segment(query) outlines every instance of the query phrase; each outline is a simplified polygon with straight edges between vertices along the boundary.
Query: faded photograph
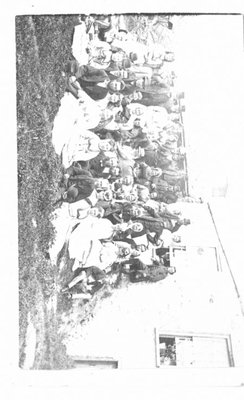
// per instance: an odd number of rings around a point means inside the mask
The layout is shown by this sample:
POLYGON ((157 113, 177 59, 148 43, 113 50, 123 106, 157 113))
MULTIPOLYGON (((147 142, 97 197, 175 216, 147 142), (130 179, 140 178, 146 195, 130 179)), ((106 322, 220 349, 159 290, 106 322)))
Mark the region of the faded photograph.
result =
POLYGON ((243 120, 243 17, 238 15, 137 14, 105 15, 16 15, 16 75, 17 121, 19 269, 19 366, 24 369, 58 369, 93 368, 108 369, 223 368, 244 367, 244 270, 239 261, 242 247, 243 185, 241 177, 243 120))

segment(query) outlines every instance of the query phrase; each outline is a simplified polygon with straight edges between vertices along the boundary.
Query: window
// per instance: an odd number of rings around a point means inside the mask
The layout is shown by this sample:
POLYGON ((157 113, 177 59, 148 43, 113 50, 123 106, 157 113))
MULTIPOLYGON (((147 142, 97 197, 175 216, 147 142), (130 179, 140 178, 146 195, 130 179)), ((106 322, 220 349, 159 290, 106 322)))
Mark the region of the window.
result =
POLYGON ((231 344, 231 339, 229 335, 202 334, 190 333, 168 333, 160 332, 156 329, 155 331, 156 335, 156 357, 157 367, 173 366, 188 367, 227 367, 234 366, 231 344))
POLYGON ((118 361, 111 358, 88 357, 87 357, 73 356, 74 366, 74 368, 91 368, 93 367, 101 369, 117 369, 118 367, 118 361))
POLYGON ((170 248, 170 264, 177 267, 177 266, 189 268, 198 265, 198 267, 208 268, 213 271, 213 270, 222 271, 221 267, 220 258, 216 247, 196 246, 175 246, 170 248))

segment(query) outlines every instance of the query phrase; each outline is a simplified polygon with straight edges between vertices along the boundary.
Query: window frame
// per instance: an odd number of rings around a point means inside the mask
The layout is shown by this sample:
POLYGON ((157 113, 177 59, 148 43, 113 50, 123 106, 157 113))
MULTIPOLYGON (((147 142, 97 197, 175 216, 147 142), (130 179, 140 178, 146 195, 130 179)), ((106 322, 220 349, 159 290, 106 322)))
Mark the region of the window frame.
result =
MULTIPOLYGON (((160 355, 159 340, 160 336, 163 337, 175 338, 180 337, 193 337, 193 341, 195 337, 199 338, 220 339, 225 339, 226 343, 227 353, 229 364, 228 368, 235 366, 233 354, 231 335, 230 334, 210 333, 201 332, 185 331, 182 332, 178 331, 170 331, 164 330, 157 328, 154 329, 155 337, 155 344, 156 368, 170 368, 174 367, 183 368, 176 365, 165 366, 160 364, 160 355)), ((191 367, 187 366, 187 368, 195 368, 191 367)))
MULTIPOLYGON (((193 245, 195 246, 187 245, 182 245, 178 244, 180 245, 169 246, 170 258, 171 262, 173 262, 174 258, 174 252, 177 251, 186 251, 187 254, 187 248, 198 248, 202 247, 203 249, 206 248, 210 249, 210 248, 214 250, 216 262, 216 266, 217 272, 222 272, 222 268, 221 261, 219 253, 217 246, 203 246, 193 245)), ((172 264, 174 267, 173 263, 172 264)))
MULTIPOLYGON (((119 362, 118 360, 111 357, 87 357, 75 355, 76 356, 71 356, 73 362, 78 364, 79 363, 84 365, 83 368, 89 368, 94 367, 99 369, 99 365, 104 365, 104 366, 108 365, 108 366, 112 365, 116 366, 111 368, 112 369, 118 369, 119 367, 119 362), (92 365, 93 363, 97 365, 92 365)), ((74 366, 74 368, 78 368, 76 367, 74 366)))

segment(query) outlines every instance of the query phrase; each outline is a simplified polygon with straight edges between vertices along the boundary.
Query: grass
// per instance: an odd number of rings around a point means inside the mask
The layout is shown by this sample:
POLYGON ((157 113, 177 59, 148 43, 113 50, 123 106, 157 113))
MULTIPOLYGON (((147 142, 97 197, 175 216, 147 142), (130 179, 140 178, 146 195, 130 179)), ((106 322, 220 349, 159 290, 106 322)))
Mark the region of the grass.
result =
POLYGON ((19 341, 20 346, 19 362, 22 367, 25 356, 25 337, 27 326, 28 311, 39 334, 39 341, 42 345, 38 352, 39 360, 35 361, 36 368, 60 368, 62 358, 64 363, 62 367, 71 366, 66 358, 64 349, 59 343, 57 317, 49 316, 46 307, 47 300, 54 291, 54 285, 57 274, 57 269, 46 256, 48 250, 55 238, 55 231, 51 222, 51 216, 54 209, 53 204, 59 195, 59 183, 62 171, 62 167, 59 157, 55 154, 51 139, 52 124, 59 107, 60 102, 65 90, 65 86, 61 73, 64 65, 71 57, 71 51, 72 29, 78 17, 72 16, 17 16, 16 21, 16 56, 17 114, 18 187, 19 233, 19 341), (59 348, 60 358, 54 356, 59 348), (54 355, 47 358, 47 352, 54 355))
MULTIPOLYGON (((19 366, 23 366, 25 359, 27 322, 29 313, 36 329, 37 337, 34 366, 35 369, 59 369, 72 367, 72 362, 66 354, 66 350, 63 344, 64 334, 60 330, 63 315, 69 315, 72 310, 72 302, 67 298, 56 293, 56 284, 63 286, 72 276, 67 250, 62 257, 62 269, 59 270, 59 265, 52 265, 47 253, 55 238, 55 232, 52 222, 53 205, 59 197, 59 184, 63 169, 60 158, 56 154, 53 148, 51 134, 54 119, 58 111, 61 99, 65 91, 65 84, 62 74, 66 62, 72 58, 71 49, 73 27, 78 21, 77 16, 46 16, 16 16, 16 67, 17 105, 17 143, 18 165, 18 201, 19 265, 19 366), (49 309, 47 305, 50 297, 57 295, 57 310, 49 309)), ((111 294, 110 288, 105 287, 95 294, 89 303, 83 304, 75 318, 82 323, 92 316, 97 306, 103 298, 111 294)), ((127 18, 130 29, 140 35, 141 41, 147 42, 147 20, 132 16, 127 18)))

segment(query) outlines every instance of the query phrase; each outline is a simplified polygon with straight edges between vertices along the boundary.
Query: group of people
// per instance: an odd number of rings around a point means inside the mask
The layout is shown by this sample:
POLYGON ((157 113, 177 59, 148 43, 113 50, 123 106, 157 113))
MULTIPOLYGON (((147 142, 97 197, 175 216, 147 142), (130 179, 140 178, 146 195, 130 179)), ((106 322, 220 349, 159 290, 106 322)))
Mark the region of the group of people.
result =
POLYGON ((61 185, 61 202, 69 203, 69 213, 74 222, 67 241, 70 259, 73 259, 73 279, 61 290, 72 298, 89 298, 105 284, 111 282, 111 277, 118 274, 128 276, 131 282, 157 282, 176 272, 170 261, 170 246, 181 241, 178 231, 183 225, 189 225, 191 220, 181 215, 176 203, 186 198, 185 150, 182 139, 183 129, 181 113, 185 111, 183 103, 184 93, 177 91, 175 87, 176 74, 173 69, 174 61, 174 53, 157 43, 150 47, 141 42, 127 30, 124 17, 117 18, 116 27, 112 17, 97 16, 80 18, 80 24, 74 29, 74 41, 82 30, 87 58, 87 64, 83 65, 75 58, 67 63, 64 67, 67 92, 75 99, 78 110, 71 129, 62 147, 61 156, 65 169, 61 185))

